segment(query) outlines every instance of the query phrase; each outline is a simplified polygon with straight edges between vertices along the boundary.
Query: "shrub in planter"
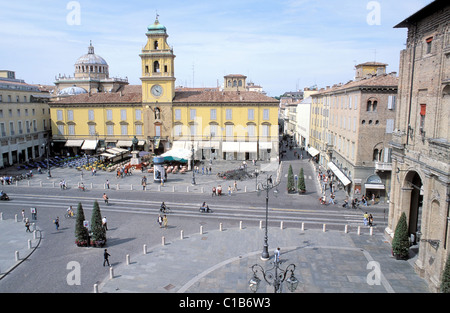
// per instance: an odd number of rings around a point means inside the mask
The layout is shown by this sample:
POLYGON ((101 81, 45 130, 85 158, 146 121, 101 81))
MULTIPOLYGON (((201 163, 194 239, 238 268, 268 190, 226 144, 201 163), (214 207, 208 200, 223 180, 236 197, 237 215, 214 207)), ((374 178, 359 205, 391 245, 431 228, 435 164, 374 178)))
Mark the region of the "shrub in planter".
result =
POLYGON ((442 293, 450 293, 450 255, 448 255, 447 258, 445 268, 442 277, 440 289, 442 293))
POLYGON ((78 203, 76 219, 75 230, 75 236, 76 238, 75 243, 79 246, 86 246, 88 245, 89 235, 88 228, 84 227, 83 223, 85 219, 83 208, 81 203, 78 203))
POLYGON ((292 165, 289 165, 288 176, 287 189, 288 193, 292 193, 296 191, 295 185, 293 172, 292 165))
POLYGON ((97 201, 95 200, 92 213, 91 222, 91 242, 93 246, 103 246, 106 242, 106 231, 103 226, 102 223, 102 219, 99 205, 97 201))
POLYGON ((399 259, 407 259, 409 252, 409 241, 408 230, 407 225, 406 214, 403 212, 399 220, 395 230, 394 237, 392 243, 392 250, 394 255, 399 259))
POLYGON ((300 168, 300 171, 298 177, 298 183, 297 188, 299 193, 304 193, 306 190, 304 175, 304 171, 303 168, 300 168))

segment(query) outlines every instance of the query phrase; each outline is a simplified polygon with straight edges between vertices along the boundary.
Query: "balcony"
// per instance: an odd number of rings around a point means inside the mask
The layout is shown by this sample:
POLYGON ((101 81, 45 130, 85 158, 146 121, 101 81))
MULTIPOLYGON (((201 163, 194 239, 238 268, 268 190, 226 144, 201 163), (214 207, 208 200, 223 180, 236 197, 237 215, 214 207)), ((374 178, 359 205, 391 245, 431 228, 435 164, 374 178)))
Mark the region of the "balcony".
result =
POLYGON ((385 162, 375 161, 375 170, 378 171, 392 171, 392 163, 390 162, 385 162))

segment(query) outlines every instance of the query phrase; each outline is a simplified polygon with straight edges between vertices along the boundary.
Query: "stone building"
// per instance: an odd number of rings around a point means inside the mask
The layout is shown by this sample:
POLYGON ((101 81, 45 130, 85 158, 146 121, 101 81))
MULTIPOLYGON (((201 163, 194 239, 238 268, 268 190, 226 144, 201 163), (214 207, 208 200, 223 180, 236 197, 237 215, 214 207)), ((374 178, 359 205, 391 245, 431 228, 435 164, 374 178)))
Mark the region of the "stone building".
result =
POLYGON ((40 90, 38 86, 27 84, 23 79, 16 79, 14 71, 0 70, 0 151, 1 155, 0 162, 0 168, 7 167, 19 163, 27 162, 43 156, 48 148, 50 128, 50 112, 48 104, 49 94, 40 90))
POLYGON ((367 62, 356 66, 356 76, 354 81, 320 90, 317 94, 312 94, 311 119, 311 135, 310 142, 312 147, 308 150, 311 155, 317 154, 317 162, 325 169, 330 169, 344 187, 350 197, 361 197, 364 193, 369 197, 373 195, 383 201, 388 201, 390 185, 391 171, 390 149, 389 145, 393 129, 395 114, 395 105, 397 92, 398 78, 395 73, 386 74, 386 64, 380 63, 367 62))
POLYGON ((400 63, 398 101, 394 130, 391 144, 392 150, 392 182, 388 226, 385 231, 391 238, 402 212, 407 216, 409 232, 413 243, 417 244, 409 251, 418 251, 414 265, 418 273, 427 280, 431 289, 438 292, 444 266, 449 254, 450 234, 449 216, 450 150, 449 134, 450 110, 450 34, 449 30, 450 14, 450 4, 446 1, 434 1, 400 23, 394 28, 408 28, 406 48, 400 52, 400 63))

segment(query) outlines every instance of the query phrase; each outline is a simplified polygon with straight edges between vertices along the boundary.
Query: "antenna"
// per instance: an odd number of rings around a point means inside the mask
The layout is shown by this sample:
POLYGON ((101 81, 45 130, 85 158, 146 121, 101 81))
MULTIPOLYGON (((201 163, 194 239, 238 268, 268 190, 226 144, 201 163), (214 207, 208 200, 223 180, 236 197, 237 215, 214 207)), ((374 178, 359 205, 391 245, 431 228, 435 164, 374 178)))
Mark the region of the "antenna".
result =
POLYGON ((192 76, 193 86, 191 87, 195 88, 195 64, 193 61, 192 68, 192 76))

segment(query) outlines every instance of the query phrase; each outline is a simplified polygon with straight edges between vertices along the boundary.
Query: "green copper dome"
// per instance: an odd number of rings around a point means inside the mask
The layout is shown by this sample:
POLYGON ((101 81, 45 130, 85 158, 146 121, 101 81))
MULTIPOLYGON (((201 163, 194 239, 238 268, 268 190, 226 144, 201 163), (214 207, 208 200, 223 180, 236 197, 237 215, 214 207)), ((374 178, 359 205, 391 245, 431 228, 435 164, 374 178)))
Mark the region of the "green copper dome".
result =
POLYGON ((157 33, 166 33, 166 27, 159 23, 158 16, 153 24, 148 26, 148 32, 146 32, 152 34, 157 33))

